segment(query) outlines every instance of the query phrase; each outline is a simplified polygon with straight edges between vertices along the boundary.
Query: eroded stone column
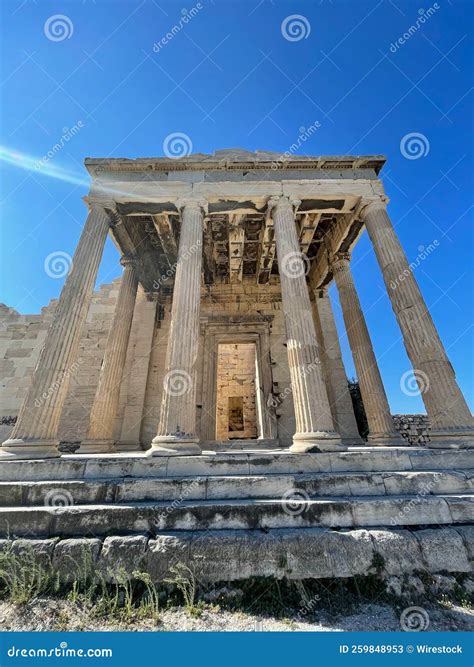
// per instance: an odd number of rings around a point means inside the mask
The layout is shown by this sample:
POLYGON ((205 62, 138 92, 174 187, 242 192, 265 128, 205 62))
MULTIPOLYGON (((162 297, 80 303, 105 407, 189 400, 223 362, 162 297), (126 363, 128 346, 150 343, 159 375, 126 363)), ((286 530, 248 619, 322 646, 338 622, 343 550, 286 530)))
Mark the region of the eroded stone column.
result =
POLYGON ((83 324, 86 317, 110 223, 109 214, 100 206, 93 203, 72 261, 72 267, 62 291, 42 350, 33 375, 31 383, 10 438, 4 442, 0 451, 0 458, 42 458, 59 456, 58 445, 58 426, 68 387, 69 377, 74 371, 73 366, 76 362, 83 324))
POLYGON ((449 360, 432 319, 386 211, 386 204, 381 200, 376 200, 365 206, 361 212, 361 218, 364 222, 373 245, 383 276, 390 300, 403 336, 405 346, 414 370, 414 376, 418 384, 432 428, 430 434, 432 447, 464 446, 474 448, 474 425, 472 416, 464 397, 456 381, 454 370, 449 360))
POLYGON ((326 385, 335 428, 339 432, 343 444, 350 445, 362 445, 363 443, 358 431, 352 402, 348 386, 348 381, 343 362, 339 339, 328 289, 315 289, 315 307, 316 333, 320 336, 322 351, 322 359, 326 374, 326 385))
POLYGON ((199 332, 200 298, 202 255, 203 221, 202 202, 190 201, 184 203, 182 209, 180 238, 176 271, 175 276, 166 362, 166 373, 163 384, 163 392, 158 432, 147 455, 154 456, 181 455, 197 455, 201 453, 196 432, 196 379, 199 332))
POLYGON ((111 327, 108 337, 96 392, 90 418, 90 424, 87 439, 81 443, 79 453, 91 453, 113 451, 114 447, 113 435, 119 400, 122 375, 126 357, 138 285, 137 258, 129 256, 123 256, 120 261, 124 269, 111 327))
POLYGON ((296 422, 296 431, 290 451, 296 452, 336 450, 342 448, 340 437, 334 427, 320 360, 305 273, 306 266, 300 250, 292 204, 285 196, 269 202, 273 208, 273 216, 286 331, 288 357, 296 422))
POLYGON ((350 256, 346 253, 338 253, 335 257, 333 263, 333 269, 348 338, 353 358, 369 428, 369 434, 368 439, 371 444, 403 446, 403 442, 394 425, 379 369, 366 323, 352 277, 350 269, 350 256))

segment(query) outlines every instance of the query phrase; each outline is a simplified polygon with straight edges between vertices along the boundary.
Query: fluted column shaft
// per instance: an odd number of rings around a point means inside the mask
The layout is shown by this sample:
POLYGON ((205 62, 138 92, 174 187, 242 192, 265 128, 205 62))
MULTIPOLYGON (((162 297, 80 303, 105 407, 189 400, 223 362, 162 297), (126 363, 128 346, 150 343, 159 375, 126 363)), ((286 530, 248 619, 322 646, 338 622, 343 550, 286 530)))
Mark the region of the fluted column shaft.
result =
POLYGON ((322 359, 326 374, 326 385, 335 428, 339 433, 344 444, 361 445, 362 441, 358 431, 346 373, 343 362, 337 329, 329 295, 328 289, 316 289, 315 294, 315 307, 316 333, 320 336, 322 351, 322 359))
POLYGON ((107 342, 103 361, 100 372, 98 384, 91 413, 89 430, 87 438, 81 445, 79 452, 100 452, 113 450, 113 435, 119 400, 122 374, 125 363, 134 309, 138 285, 137 262, 136 258, 125 256, 121 260, 124 270, 120 286, 113 319, 107 342))
POLYGON ((348 338, 358 379, 369 428, 369 440, 380 444, 401 445, 402 441, 394 425, 379 369, 366 323, 351 274, 349 256, 345 254, 337 254, 333 263, 333 269, 348 338))
POLYGON ((11 436, 2 446, 2 452, 10 454, 17 458, 40 458, 58 456, 58 426, 68 387, 69 377, 74 370, 72 366, 77 358, 82 328, 88 309, 110 223, 109 216, 103 208, 93 204, 89 214, 72 261, 72 267, 62 291, 49 329, 33 375, 32 381, 11 436))
POLYGON ((166 362, 166 373, 163 383, 163 391, 158 433, 154 439, 149 454, 153 456, 164 455, 201 454, 196 433, 196 367, 199 337, 200 297, 202 257, 203 215, 201 204, 195 201, 184 203, 182 210, 182 221, 173 296, 166 362))
POLYGON ((454 444, 466 444, 474 446, 474 428, 472 416, 464 397, 456 381, 455 374, 397 236, 382 201, 376 201, 369 204, 362 210, 361 217, 365 224, 377 257, 392 306, 402 333, 406 350, 414 369, 414 373, 432 426, 431 438, 434 445, 439 441, 454 444))
POLYGON ((297 452, 337 449, 341 447, 340 438, 334 427, 320 361, 317 341, 305 273, 305 266, 300 249, 296 228, 293 208, 286 196, 274 201, 273 217, 286 330, 287 348, 296 421, 296 429, 291 450, 297 452))

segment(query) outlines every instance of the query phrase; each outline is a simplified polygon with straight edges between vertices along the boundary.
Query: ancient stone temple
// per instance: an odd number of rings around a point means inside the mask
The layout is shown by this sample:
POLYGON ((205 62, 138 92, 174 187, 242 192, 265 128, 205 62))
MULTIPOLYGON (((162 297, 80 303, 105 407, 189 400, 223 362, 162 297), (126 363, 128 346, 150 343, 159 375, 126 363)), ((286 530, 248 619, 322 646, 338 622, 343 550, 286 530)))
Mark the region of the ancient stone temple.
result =
MULTIPOLYGON (((17 418, 13 428, 7 426, 0 452, 0 505, 1 532, 49 538, 94 535, 108 559, 115 539, 134 535, 133 548, 158 572, 168 562, 161 551, 204 530, 201 547, 222 565, 224 544, 232 551, 227 578, 267 572, 257 556, 239 560, 235 545, 251 538, 257 551, 268 538, 260 530, 302 529, 311 564, 297 547, 301 534, 272 533, 275 561, 267 566, 271 575, 278 571, 281 555, 294 548, 293 576, 321 576, 326 566, 338 576, 368 564, 378 548, 387 550, 387 542, 352 536, 358 547, 346 563, 321 564, 312 551, 326 539, 346 549, 346 529, 384 527, 392 540, 408 540, 415 563, 436 572, 447 568, 442 558, 428 567, 422 532, 393 532, 393 526, 437 526, 465 567, 466 534, 442 526, 467 523, 471 511, 467 470, 473 467, 474 422, 387 211, 388 200, 379 176, 384 157, 284 157, 271 153, 230 150, 176 159, 85 159, 92 182, 86 201, 88 216, 61 296, 36 316, 21 315, 5 307, 1 314, 2 332, 3 416, 17 418), (419 382, 431 429, 428 446, 407 448, 394 422, 351 270, 351 252, 365 228, 370 238, 414 373, 419 382), (328 290, 335 282, 369 429, 367 441, 362 440, 358 430, 328 290), (123 276, 93 292, 106 236, 110 235, 120 253, 123 276), (72 509, 59 512, 45 500, 56 490, 72 509), (429 490, 410 505, 427 483, 429 490)), ((207 579, 217 579, 217 572, 203 565, 207 579)), ((51 542, 51 559, 63 547, 51 542)))

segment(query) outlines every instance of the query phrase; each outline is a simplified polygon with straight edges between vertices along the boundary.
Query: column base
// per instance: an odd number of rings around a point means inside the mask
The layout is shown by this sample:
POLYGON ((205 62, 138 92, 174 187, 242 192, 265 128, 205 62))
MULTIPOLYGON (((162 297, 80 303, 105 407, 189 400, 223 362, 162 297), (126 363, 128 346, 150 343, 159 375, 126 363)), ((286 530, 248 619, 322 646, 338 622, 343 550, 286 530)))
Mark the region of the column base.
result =
POLYGON ((474 449, 474 430, 471 426, 464 429, 438 429, 429 432, 430 442, 426 444, 429 448, 438 449, 474 449))
POLYGON ((340 437, 335 432, 334 434, 325 432, 314 432, 310 433, 295 434, 293 437, 293 443, 289 450, 292 453, 312 453, 336 451, 343 451, 348 448, 341 441, 340 437))
POLYGON ((12 438, 5 441, 0 448, 0 460, 23 460, 34 459, 59 458, 61 454, 58 449, 59 444, 59 440, 45 439, 12 438))
POLYGON ((355 446, 362 446, 366 445, 366 442, 360 437, 351 437, 353 438, 347 437, 341 437, 341 443, 344 447, 355 446))
POLYGON ((202 451, 199 445, 199 439, 191 436, 187 437, 180 437, 169 435, 157 436, 153 439, 151 447, 146 454, 147 457, 167 456, 192 456, 201 455, 202 451))
POLYGON ((410 445, 405 441, 401 435, 396 433, 394 434, 368 434, 367 445, 373 446, 396 447, 406 447, 410 445))
POLYGON ((79 448, 75 453, 78 454, 111 453, 115 452, 113 440, 87 439, 82 441, 79 448))
POLYGON ((132 441, 129 442, 125 441, 115 442, 114 451, 119 452, 143 451, 143 447, 142 447, 140 442, 132 441))

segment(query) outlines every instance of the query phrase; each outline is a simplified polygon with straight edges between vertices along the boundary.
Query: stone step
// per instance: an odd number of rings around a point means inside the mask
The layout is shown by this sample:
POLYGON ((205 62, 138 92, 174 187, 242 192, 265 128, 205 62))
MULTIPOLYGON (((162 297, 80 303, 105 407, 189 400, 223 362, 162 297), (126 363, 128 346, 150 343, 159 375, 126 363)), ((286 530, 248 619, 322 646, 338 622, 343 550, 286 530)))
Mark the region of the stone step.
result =
POLYGON ((268 475, 288 473, 341 472, 365 472, 461 470, 474 468, 474 450, 434 450, 410 447, 393 448, 387 447, 361 447, 342 452, 332 452, 312 454, 292 454, 287 451, 270 452, 224 453, 208 452, 201 456, 148 458, 143 452, 108 455, 64 455, 58 459, 19 461, 4 461, 0 467, 0 481, 31 481, 139 478, 247 475, 268 475))
POLYGON ((114 534, 130 534, 145 533, 153 536, 161 531, 246 529, 307 528, 315 527, 334 528, 353 528, 358 527, 442 525, 470 523, 474 510, 474 495, 451 494, 435 496, 382 496, 339 498, 321 498, 306 500, 294 499, 225 500, 178 501, 153 503, 135 502, 111 505, 102 504, 64 507, 8 507, 0 509, 0 537, 22 536, 102 536, 114 534))
POLYGON ((321 473, 254 476, 215 476, 188 478, 146 478, 100 480, 54 480, 46 482, 0 482, 0 506, 50 506, 161 501, 282 498, 295 494, 301 498, 312 498, 324 496, 370 496, 458 494, 467 493, 474 490, 474 470, 459 471, 424 471, 364 473, 321 473))
POLYGON ((199 532, 186 531, 161 533, 154 538, 143 535, 69 538, 19 539, 0 545, 0 549, 8 546, 17 554, 28 553, 30 564, 32 553, 36 563, 43 568, 52 567, 62 580, 71 581, 78 569, 83 574, 88 553, 95 572, 112 579, 117 572, 125 572, 132 576, 136 570, 147 572, 153 581, 158 582, 171 578, 170 565, 181 563, 189 568, 199 585, 216 582, 224 582, 256 577, 270 577, 294 579, 348 577, 373 573, 375 563, 380 576, 405 576, 422 572, 435 573, 468 573, 472 571, 471 563, 474 552, 474 526, 459 526, 453 527, 436 527, 420 529, 406 529, 383 527, 374 529, 336 530, 320 528, 230 531, 226 530, 199 532))

